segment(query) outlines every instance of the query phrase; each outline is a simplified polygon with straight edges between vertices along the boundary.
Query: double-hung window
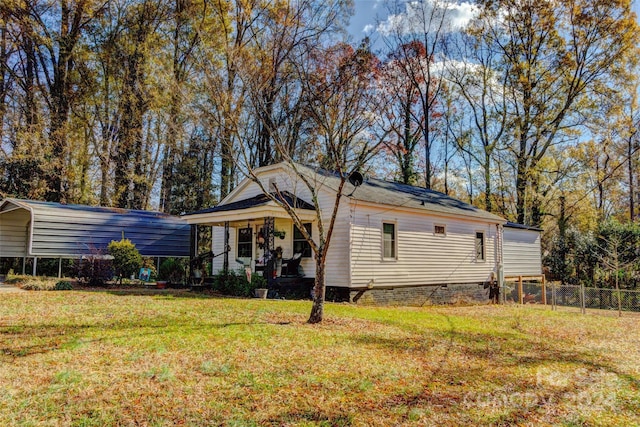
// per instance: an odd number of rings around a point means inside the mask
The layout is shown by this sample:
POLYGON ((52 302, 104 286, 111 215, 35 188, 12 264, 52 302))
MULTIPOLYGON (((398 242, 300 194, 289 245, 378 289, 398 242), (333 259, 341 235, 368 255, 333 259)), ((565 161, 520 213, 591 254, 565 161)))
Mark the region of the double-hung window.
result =
POLYGON ((395 223, 388 223, 384 222, 383 225, 383 259, 397 259, 397 232, 395 223))
POLYGON ((484 232, 476 232, 475 237, 475 242, 476 260, 479 261, 484 261, 485 259, 485 247, 484 232))
MULTIPOLYGON (((304 257, 308 258, 311 257, 312 253, 311 247, 309 243, 305 238, 303 234, 298 227, 294 225, 293 240, 293 253, 301 253, 303 258, 304 257)), ((312 223, 304 223, 303 225, 307 232, 311 236, 312 234, 312 223)))
POLYGON ((253 243, 252 241, 253 233, 251 228, 242 228, 238 229, 237 250, 237 258, 252 258, 252 251, 253 243))

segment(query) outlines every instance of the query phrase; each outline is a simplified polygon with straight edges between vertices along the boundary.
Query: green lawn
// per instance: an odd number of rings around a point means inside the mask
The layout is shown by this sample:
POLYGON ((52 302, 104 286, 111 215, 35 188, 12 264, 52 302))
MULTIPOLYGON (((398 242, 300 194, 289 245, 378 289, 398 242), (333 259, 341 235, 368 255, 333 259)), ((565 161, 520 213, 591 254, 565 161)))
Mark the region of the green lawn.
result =
POLYGON ((0 306, 0 425, 102 426, 107 425, 167 426, 180 425, 278 426, 467 425, 640 425, 640 318, 557 312, 537 308, 502 306, 403 308, 369 308, 328 303, 326 321, 319 325, 306 325, 310 302, 228 299, 191 296, 187 293, 143 295, 69 291, 4 294, 0 306))

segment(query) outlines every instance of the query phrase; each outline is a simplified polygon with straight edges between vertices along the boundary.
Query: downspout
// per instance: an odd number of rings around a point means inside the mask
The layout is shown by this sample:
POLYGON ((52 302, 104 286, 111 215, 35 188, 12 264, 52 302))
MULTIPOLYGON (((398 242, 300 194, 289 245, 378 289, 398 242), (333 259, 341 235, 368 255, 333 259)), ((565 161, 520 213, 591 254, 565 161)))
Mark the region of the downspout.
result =
POLYGON ((353 276, 352 267, 353 237, 353 227, 355 222, 354 218, 355 214, 355 208, 353 200, 354 199, 348 198, 350 206, 350 212, 348 228, 348 252, 347 256, 348 260, 347 279, 348 280, 347 287, 350 289, 352 286, 352 274, 353 276))
POLYGON ((496 253, 497 285, 499 290, 501 290, 503 302, 507 300, 504 298, 506 298, 503 286, 504 284, 504 277, 503 254, 503 224, 496 224, 497 232, 496 238, 497 248, 496 253))

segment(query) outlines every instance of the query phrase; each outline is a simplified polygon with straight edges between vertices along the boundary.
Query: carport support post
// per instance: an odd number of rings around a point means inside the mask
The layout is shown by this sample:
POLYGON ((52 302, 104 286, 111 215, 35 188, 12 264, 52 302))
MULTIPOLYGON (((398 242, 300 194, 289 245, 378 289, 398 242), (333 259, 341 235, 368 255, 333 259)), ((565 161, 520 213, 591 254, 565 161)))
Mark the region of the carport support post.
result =
POLYGON ((58 278, 61 278, 62 276, 62 258, 60 257, 59 259, 58 278))
POLYGON ((36 277, 37 267, 37 257, 35 256, 34 255, 33 262, 32 276, 36 277))

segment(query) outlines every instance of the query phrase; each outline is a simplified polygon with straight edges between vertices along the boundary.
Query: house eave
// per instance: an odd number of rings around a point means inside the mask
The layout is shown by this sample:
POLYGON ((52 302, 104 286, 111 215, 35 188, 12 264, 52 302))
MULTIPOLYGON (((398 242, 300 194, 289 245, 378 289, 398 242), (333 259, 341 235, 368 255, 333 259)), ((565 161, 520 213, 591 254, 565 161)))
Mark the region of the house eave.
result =
POLYGON ((428 207, 422 208, 418 208, 406 206, 398 206, 361 200, 351 197, 351 203, 356 203, 360 206, 376 207, 378 208, 383 207, 386 211, 395 210, 439 217, 443 218, 456 219, 464 218, 464 219, 477 222, 497 224, 501 225, 507 222, 505 219, 493 214, 487 215, 471 215, 458 212, 452 213, 429 209, 428 207))
MULTIPOLYGON (((283 209, 274 204, 270 206, 269 205, 228 211, 213 212, 198 214, 186 215, 182 217, 188 224, 193 225, 223 226, 227 221, 231 225, 238 223, 245 223, 251 220, 261 219, 267 217, 291 219, 290 215, 283 209)), ((314 221, 316 218, 316 212, 307 210, 296 210, 298 217, 304 221, 314 221)))

